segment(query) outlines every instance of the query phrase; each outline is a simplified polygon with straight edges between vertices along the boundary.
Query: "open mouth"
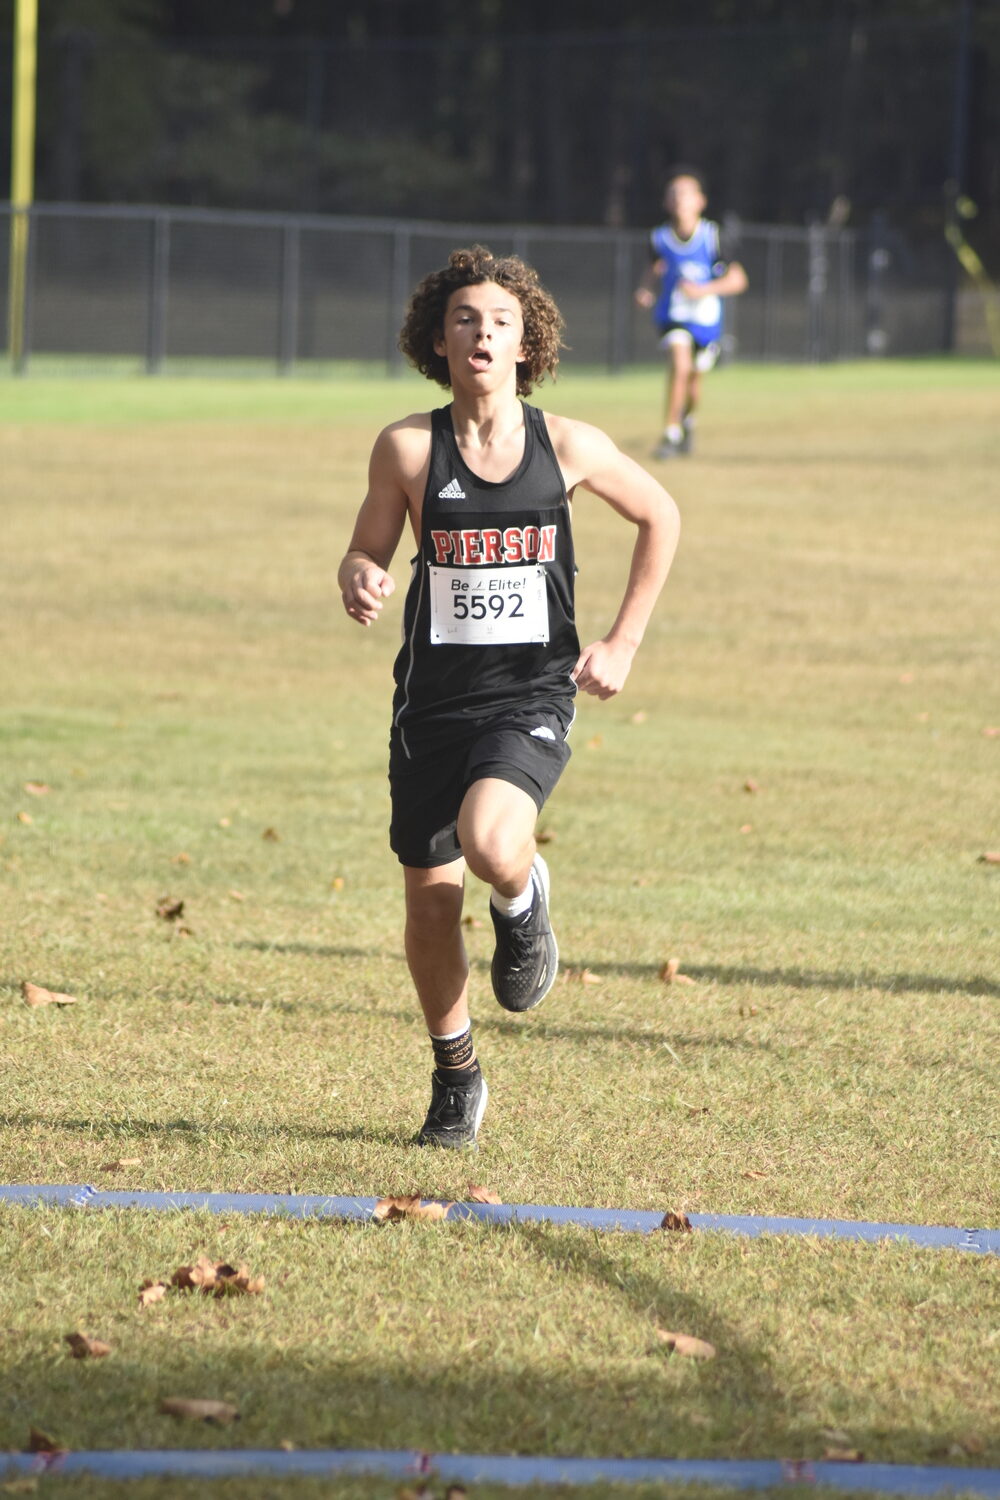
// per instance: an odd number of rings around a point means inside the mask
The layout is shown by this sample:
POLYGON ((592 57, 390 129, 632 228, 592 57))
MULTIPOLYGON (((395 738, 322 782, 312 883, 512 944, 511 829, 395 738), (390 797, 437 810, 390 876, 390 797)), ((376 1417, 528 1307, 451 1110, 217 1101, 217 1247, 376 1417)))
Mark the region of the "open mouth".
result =
POLYGON ((469 361, 472 367, 477 370, 484 370, 489 368, 492 362, 492 356, 487 350, 476 351, 471 357, 469 361))

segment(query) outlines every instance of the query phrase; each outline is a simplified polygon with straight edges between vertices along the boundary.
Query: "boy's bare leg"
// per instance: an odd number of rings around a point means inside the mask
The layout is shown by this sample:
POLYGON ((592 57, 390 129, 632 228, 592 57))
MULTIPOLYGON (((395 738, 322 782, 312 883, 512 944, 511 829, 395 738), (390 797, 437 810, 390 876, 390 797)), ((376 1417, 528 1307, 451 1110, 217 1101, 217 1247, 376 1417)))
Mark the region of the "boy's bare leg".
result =
POLYGON ((537 847, 534 836, 537 814, 535 803, 521 788, 501 779, 487 777, 473 783, 462 802, 457 823, 457 833, 468 866, 472 873, 506 897, 514 897, 523 892, 528 882, 537 847))
POLYGON ((459 859, 448 864, 427 869, 404 866, 406 913, 405 948, 408 964, 429 1031, 434 1037, 450 1034, 468 1025, 468 980, 469 968, 461 927, 465 861, 459 859))
POLYGON ((687 451, 688 426, 687 419, 697 392, 693 345, 686 337, 667 344, 667 367, 665 409, 665 425, 661 440, 654 453, 654 457, 666 459, 687 451))
POLYGON ((692 451, 695 432, 697 409, 700 401, 702 376, 695 363, 693 363, 688 382, 687 398, 682 417, 683 436, 681 446, 683 452, 688 454, 692 451))
POLYGON ((700 402, 702 376, 696 366, 692 366, 688 381, 688 390, 686 403, 681 420, 686 421, 694 415, 700 402))
POLYGON ((694 366, 694 353, 692 344, 686 340, 673 343, 669 346, 669 366, 666 423, 667 430, 681 428, 688 405, 694 366))
POLYGON ((405 944, 408 963, 430 1034, 434 1060, 431 1104, 417 1140, 420 1145, 457 1148, 474 1146, 488 1100, 488 1091, 476 1057, 468 1011, 468 963, 461 928, 465 861, 459 859, 447 865, 428 869, 404 867, 406 904, 405 944))
POLYGON ((459 813, 457 832, 470 870, 492 887, 490 911, 497 938, 491 969, 493 989, 499 1003, 508 1011, 523 1012, 537 1005, 552 987, 558 968, 558 950, 548 917, 548 870, 538 853, 535 837, 537 810, 532 797, 511 783, 486 776, 469 787, 459 813))

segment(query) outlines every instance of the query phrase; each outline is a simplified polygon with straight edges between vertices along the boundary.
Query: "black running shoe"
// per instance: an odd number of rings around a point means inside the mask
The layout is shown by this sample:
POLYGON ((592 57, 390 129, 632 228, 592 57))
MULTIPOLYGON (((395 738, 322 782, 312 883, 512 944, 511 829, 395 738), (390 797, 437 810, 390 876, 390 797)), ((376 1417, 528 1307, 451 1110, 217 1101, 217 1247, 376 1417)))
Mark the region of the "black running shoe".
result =
POLYGON ((546 864, 540 855, 535 855, 531 875, 535 896, 528 911, 515 918, 505 918, 490 903, 490 910, 496 934, 496 945, 491 972, 494 993, 502 1007, 513 1012, 523 1012, 534 1008, 552 988, 558 969, 558 949, 550 924, 548 909, 549 878, 546 864))
POLYGON ((683 435, 678 447, 678 453, 682 455, 689 455, 693 452, 694 446, 694 424, 689 418, 685 418, 683 422, 683 435))
POLYGON ((487 1085, 481 1073, 477 1072, 472 1082, 465 1086, 444 1083, 436 1071, 432 1075, 432 1099, 426 1118, 417 1139, 417 1145, 456 1148, 476 1146, 476 1138, 488 1101, 487 1085))

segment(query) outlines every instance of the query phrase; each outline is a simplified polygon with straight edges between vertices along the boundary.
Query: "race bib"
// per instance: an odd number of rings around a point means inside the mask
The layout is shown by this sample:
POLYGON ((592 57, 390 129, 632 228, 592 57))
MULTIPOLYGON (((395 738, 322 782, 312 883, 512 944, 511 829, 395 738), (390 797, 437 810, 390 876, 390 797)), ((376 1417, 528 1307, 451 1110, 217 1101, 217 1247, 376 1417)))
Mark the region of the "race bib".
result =
POLYGON ((430 566, 430 640, 432 644, 497 645, 547 643, 549 639, 548 602, 544 567, 538 564, 521 567, 485 568, 430 566))
POLYGON ((721 315, 721 299, 713 293, 701 298, 691 298, 677 287, 670 297, 669 314, 671 321, 681 324, 700 326, 709 326, 717 323, 721 315))

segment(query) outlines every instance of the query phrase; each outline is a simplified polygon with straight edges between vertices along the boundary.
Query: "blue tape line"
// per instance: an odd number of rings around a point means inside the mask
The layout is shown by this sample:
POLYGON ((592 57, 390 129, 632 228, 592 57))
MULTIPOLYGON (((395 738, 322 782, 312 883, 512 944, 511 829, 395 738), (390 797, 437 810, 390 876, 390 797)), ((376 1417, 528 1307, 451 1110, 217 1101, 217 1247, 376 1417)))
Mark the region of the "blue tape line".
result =
MULTIPOLYGON (((197 1209, 219 1212, 261 1213, 297 1217, 329 1217, 354 1221, 370 1221, 377 1199, 370 1197, 326 1197, 319 1195, 274 1195, 192 1192, 102 1191, 88 1185, 0 1185, 0 1201, 87 1207, 127 1208, 132 1207, 163 1210, 197 1209)), ((903 1241, 927 1248, 962 1250, 986 1254, 1000 1254, 1000 1229, 963 1229, 958 1227, 764 1216, 693 1214, 689 1218, 694 1230, 719 1231, 754 1237, 764 1234, 830 1237, 874 1243, 886 1240, 903 1241)), ((517 1204, 501 1205, 456 1202, 449 1211, 449 1219, 474 1219, 496 1224, 544 1222, 598 1229, 649 1233, 661 1227, 662 1214, 645 1211, 517 1204)))
POLYGON ((105 1477, 123 1479, 167 1474, 205 1478, 278 1474, 319 1475, 343 1473, 405 1478, 433 1472, 441 1482, 525 1484, 587 1484, 599 1481, 705 1483, 740 1489, 776 1488, 789 1484, 820 1484, 853 1491, 919 1496, 958 1491, 994 1500, 1000 1496, 1000 1470, 865 1463, 784 1463, 775 1461, 563 1458, 487 1455, 426 1454, 409 1451, 351 1450, 200 1450, 120 1451, 108 1450, 50 1455, 8 1454, 3 1460, 15 1473, 89 1472, 105 1477))

